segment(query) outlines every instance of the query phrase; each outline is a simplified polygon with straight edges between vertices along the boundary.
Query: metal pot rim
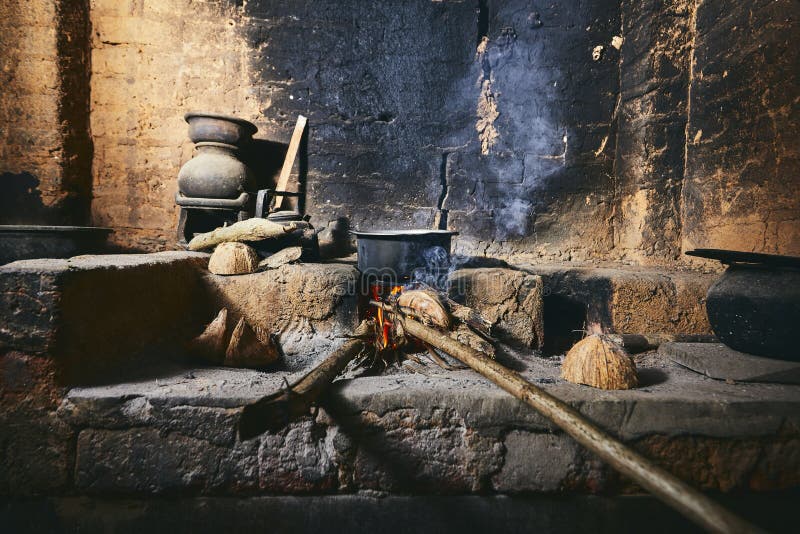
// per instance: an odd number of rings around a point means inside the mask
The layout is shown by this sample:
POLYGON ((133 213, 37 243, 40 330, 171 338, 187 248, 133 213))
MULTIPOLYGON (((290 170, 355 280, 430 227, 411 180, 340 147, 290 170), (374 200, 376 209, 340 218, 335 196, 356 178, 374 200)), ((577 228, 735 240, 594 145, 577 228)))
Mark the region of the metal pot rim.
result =
POLYGON ((431 236, 449 236, 458 235, 458 231, 419 229, 413 229, 411 230, 394 230, 372 231, 364 231, 350 230, 350 233, 360 238, 380 238, 397 239, 422 237, 431 236))

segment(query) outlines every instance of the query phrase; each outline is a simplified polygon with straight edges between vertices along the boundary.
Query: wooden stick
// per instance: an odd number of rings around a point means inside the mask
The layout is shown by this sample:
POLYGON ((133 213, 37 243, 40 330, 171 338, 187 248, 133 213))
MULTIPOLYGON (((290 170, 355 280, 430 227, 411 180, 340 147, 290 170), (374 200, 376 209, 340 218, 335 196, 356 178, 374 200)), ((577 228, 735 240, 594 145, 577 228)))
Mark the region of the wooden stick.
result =
MULTIPOLYGON (((276 185, 276 192, 281 192, 285 191, 297 154, 305 127, 308 119, 303 115, 299 115, 290 142, 279 178, 276 185)), ((284 196, 276 193, 274 209, 276 211, 280 210, 284 196)))
MULTIPOLYGON (((362 339, 356 338, 347 341, 339 348, 295 383, 244 407, 238 423, 238 434, 242 440, 250 439, 268 431, 280 430, 293 420, 308 414, 310 407, 320 396, 347 364, 361 352, 365 345, 362 339)), ((362 322, 355 335, 362 336, 366 334, 365 328, 366 322, 362 322)))
POLYGON ((475 310, 466 306, 460 304, 446 297, 446 301, 450 309, 451 314, 463 323, 470 327, 480 335, 488 339, 492 339, 492 323, 475 310))
POLYGON ((443 334, 412 319, 402 317, 390 306, 372 301, 372 303, 395 315, 394 320, 400 320, 406 333, 447 353, 464 363, 517 398, 525 402, 556 424, 582 445, 623 474, 627 476, 691 520, 710 531, 728 533, 761 532, 758 528, 739 517, 603 431, 570 406, 531 383, 518 374, 479 352, 443 334))
POLYGON ((436 351, 430 344, 424 343, 429 355, 433 362, 443 369, 450 371, 454 368, 448 364, 436 351))

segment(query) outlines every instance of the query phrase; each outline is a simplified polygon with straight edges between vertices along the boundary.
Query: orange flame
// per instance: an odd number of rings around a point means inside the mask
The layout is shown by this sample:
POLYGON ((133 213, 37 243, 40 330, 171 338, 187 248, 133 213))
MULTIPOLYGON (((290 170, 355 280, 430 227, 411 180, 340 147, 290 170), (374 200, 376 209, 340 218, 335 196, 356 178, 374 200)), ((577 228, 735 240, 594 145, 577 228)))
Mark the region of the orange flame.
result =
MULTIPOLYGON (((390 344, 390 334, 392 323, 386 317, 382 309, 383 308, 377 308, 377 324, 380 325, 382 335, 381 344, 383 349, 388 348, 390 344)), ((396 295, 402 292, 402 286, 392 286, 388 294, 385 298, 381 296, 378 285, 374 285, 372 288, 372 296, 375 301, 383 301, 386 297, 396 295)))

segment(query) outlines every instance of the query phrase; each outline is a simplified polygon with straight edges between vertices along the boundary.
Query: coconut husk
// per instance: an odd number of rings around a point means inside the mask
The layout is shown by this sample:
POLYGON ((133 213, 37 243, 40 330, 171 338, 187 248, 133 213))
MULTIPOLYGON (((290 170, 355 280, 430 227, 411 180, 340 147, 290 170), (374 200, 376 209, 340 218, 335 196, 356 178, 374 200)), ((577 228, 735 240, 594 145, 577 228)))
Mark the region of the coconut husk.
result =
POLYGON ((638 378, 634 362, 623 348, 605 336, 595 334, 585 338, 573 346, 567 354, 562 364, 561 377, 570 382, 587 385, 598 388, 610 390, 635 388, 638 384, 638 378))
POLYGON ((237 242, 226 242, 217 246, 211 256, 208 267, 209 271, 218 275, 231 275, 246 274, 255 272, 258 267, 259 259, 257 252, 251 247, 245 244, 237 242))

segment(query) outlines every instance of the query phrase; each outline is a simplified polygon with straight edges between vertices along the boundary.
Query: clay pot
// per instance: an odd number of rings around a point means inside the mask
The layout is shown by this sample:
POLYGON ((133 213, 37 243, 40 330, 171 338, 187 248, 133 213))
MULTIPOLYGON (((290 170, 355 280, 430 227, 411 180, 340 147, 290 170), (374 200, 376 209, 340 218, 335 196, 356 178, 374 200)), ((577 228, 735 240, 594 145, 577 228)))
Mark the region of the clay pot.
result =
POLYGON ((193 143, 210 142, 222 143, 239 146, 244 146, 252 140, 252 136, 257 132, 257 127, 249 121, 229 116, 197 112, 187 113, 184 117, 189 126, 189 137, 193 143))
POLYGON ((795 333, 800 321, 800 269, 789 267, 776 267, 752 264, 731 264, 719 280, 709 288, 706 304, 708 317, 713 330, 721 342, 734 349, 745 353, 782 359, 800 361, 800 351, 795 333))
POLYGON ((795 332, 800 321, 800 258, 785 256, 713 249, 699 249, 686 254, 717 260, 728 265, 727 271, 709 288, 706 303, 707 316, 712 329, 719 340, 732 349, 750 354, 781 359, 800 361, 795 332))
POLYGON ((251 171, 238 157, 238 151, 236 146, 221 143, 209 142, 201 142, 196 145, 197 152, 195 156, 183 165, 178 174, 178 183, 180 192, 185 196, 196 198, 235 199, 243 192, 253 188, 254 177, 251 171))

